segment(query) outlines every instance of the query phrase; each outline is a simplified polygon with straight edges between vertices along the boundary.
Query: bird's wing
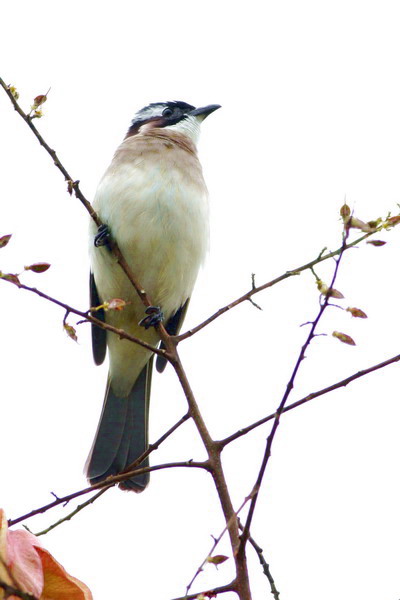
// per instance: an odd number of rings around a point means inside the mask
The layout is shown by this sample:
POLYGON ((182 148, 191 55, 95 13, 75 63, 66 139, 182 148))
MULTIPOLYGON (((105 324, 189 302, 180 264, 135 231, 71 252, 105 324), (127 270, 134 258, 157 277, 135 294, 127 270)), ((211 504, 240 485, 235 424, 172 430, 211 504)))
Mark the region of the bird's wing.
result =
MULTIPOLYGON (((101 365, 105 359, 106 351, 106 330, 92 324, 92 347, 93 357, 96 365, 101 365)), ((91 271, 90 276, 90 306, 93 307, 99 306, 101 303, 97 289, 93 273, 91 271)), ((105 314, 103 309, 100 309, 93 314, 98 319, 104 322, 105 320, 105 314)))
MULTIPOLYGON (((166 331, 171 335, 177 335, 179 332, 183 323, 189 304, 190 298, 188 298, 184 304, 172 315, 168 321, 165 326, 166 331)), ((165 368, 167 363, 167 359, 159 354, 156 360, 156 368, 159 373, 163 372, 165 368)), ((161 341, 160 349, 164 349, 165 347, 161 341)))

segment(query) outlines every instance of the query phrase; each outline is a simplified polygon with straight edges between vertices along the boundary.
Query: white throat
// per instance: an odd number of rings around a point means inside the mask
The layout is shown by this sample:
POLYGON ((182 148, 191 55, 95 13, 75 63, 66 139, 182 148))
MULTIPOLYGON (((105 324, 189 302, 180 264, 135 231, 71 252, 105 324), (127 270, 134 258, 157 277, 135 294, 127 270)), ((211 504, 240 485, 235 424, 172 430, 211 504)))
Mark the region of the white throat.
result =
POLYGON ((176 124, 164 127, 163 129, 170 130, 175 132, 180 133, 190 138, 192 142, 196 145, 198 141, 200 133, 200 125, 203 118, 199 118, 198 116, 189 115, 177 123, 176 124))

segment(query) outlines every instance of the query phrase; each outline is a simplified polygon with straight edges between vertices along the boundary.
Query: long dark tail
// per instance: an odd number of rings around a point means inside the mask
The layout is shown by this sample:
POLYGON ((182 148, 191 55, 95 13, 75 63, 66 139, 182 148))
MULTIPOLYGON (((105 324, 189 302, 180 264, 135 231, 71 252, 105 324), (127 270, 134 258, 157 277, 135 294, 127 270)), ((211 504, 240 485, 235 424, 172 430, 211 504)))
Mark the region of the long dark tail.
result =
MULTIPOLYGON (((98 483, 111 475, 115 475, 121 472, 148 449, 148 416, 152 365, 153 359, 151 359, 141 372, 127 397, 121 398, 115 395, 112 390, 109 381, 107 386, 103 408, 99 424, 93 445, 86 463, 86 474, 91 484, 98 483)), ((144 473, 131 478, 120 484, 120 488, 139 492, 143 491, 149 482, 149 473, 144 473)), ((140 465, 140 467, 147 467, 149 462, 147 457, 140 465)))

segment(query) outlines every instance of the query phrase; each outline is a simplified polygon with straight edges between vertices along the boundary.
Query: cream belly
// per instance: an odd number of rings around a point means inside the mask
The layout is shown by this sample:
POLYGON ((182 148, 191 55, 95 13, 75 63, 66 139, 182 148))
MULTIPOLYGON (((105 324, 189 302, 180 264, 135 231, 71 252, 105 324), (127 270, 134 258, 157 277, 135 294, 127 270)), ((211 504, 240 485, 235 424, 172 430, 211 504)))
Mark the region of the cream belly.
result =
MULTIPOLYGON (((208 245, 208 205, 207 192, 202 178, 188 180, 185 169, 179 166, 179 157, 167 165, 141 156, 130 162, 126 160, 118 161, 118 153, 100 183, 94 202, 94 208, 103 222, 108 225, 137 280, 149 296, 153 304, 161 307, 166 320, 179 309, 191 295, 200 266, 204 259, 208 245)), ((97 229, 92 221, 90 249, 92 268, 100 298, 104 301, 119 297, 130 303, 122 312, 106 312, 107 322, 155 345, 158 339, 154 329, 145 330, 137 324, 144 315, 144 308, 133 287, 107 248, 96 248, 93 243, 97 229)), ((149 353, 135 344, 120 340, 115 334, 108 334, 107 342, 110 356, 110 375, 112 380, 118 379, 119 394, 123 390, 125 396, 149 357, 149 353)))

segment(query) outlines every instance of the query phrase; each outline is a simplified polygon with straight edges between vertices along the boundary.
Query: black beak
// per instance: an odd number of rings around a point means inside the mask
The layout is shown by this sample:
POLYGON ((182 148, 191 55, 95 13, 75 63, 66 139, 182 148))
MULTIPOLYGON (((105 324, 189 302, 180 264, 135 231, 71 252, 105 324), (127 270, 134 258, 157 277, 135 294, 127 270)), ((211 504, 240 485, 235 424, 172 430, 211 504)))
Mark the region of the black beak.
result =
POLYGON ((203 120, 204 119, 213 112, 221 107, 222 106, 217 104, 213 104, 204 107, 193 109, 189 114, 193 116, 203 116, 203 120))

